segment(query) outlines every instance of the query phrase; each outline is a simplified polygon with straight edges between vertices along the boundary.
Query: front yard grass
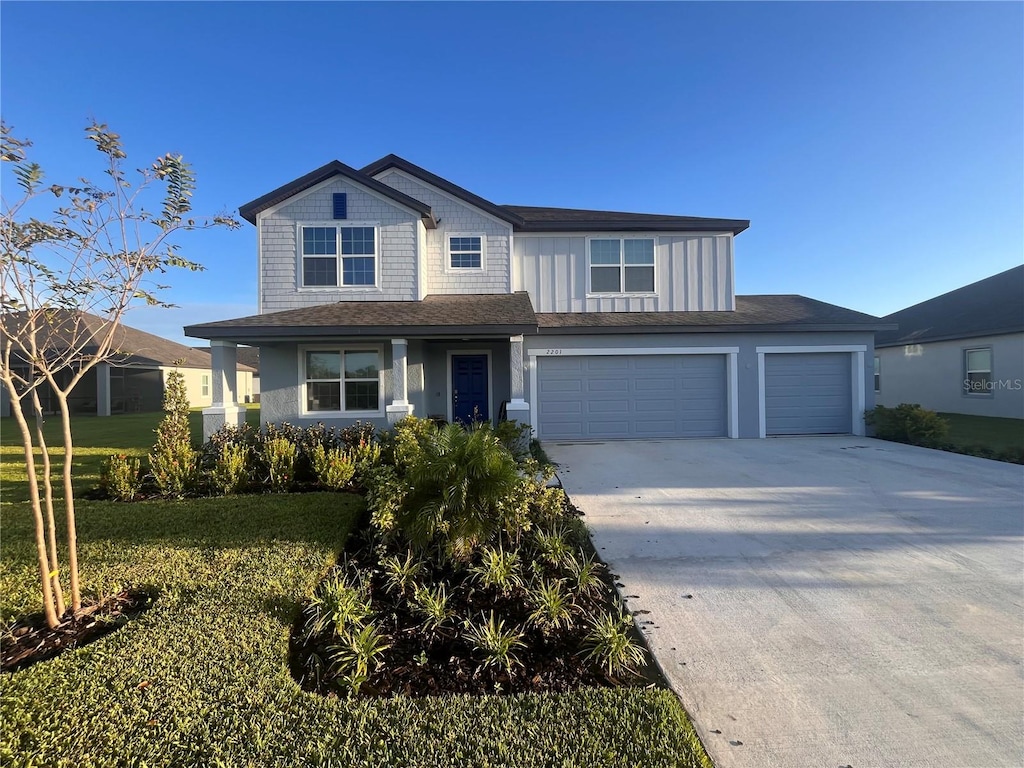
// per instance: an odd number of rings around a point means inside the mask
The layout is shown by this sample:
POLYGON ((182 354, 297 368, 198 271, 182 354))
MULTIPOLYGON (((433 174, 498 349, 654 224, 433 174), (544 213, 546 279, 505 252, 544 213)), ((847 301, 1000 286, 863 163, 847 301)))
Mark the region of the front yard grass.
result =
MULTIPOLYGON (((349 494, 314 493, 126 503, 83 501, 79 504, 80 561, 85 589, 105 593, 145 584, 161 592, 154 606, 138 619, 90 645, 0 679, 0 762, 6 765, 457 766, 711 766, 680 704, 670 691, 629 688, 580 689, 572 693, 346 700, 304 693, 290 676, 287 660, 289 632, 300 606, 332 563, 362 510, 362 498, 349 494)), ((0 546, 0 616, 5 626, 16 616, 37 609, 38 597, 30 511, 17 495, 25 479, 8 421, 4 420, 3 537, 0 546)), ((114 451, 145 454, 157 419, 144 423, 139 416, 118 416, 75 427, 79 442, 94 441, 92 452, 81 451, 84 473, 114 451)))
POLYGON ((961 414, 939 413, 949 424, 948 441, 958 447, 977 446, 986 447, 996 452, 1011 451, 1024 452, 1024 420, 1019 419, 976 416, 961 414))

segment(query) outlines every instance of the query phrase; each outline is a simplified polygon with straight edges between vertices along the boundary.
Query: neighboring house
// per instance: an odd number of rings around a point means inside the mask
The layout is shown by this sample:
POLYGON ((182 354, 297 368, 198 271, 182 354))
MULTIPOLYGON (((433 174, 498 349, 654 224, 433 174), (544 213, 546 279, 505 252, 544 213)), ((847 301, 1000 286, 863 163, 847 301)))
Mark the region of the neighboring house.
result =
POLYGON ((916 403, 934 411, 1024 419, 1024 266, 1019 266, 889 315, 884 320, 898 325, 898 329, 879 333, 876 338, 875 379, 876 402, 890 407, 902 403, 916 403))
MULTIPOLYGON (((359 170, 334 161, 239 208, 241 216, 255 225, 258 243, 259 315, 187 326, 185 335, 211 340, 214 369, 231 382, 239 343, 260 348, 262 421, 343 424, 362 419, 383 426, 409 414, 453 420, 510 418, 530 423, 540 439, 719 436, 756 438, 768 435, 842 433, 863 434, 863 411, 873 406, 872 369, 874 331, 883 326, 878 318, 799 296, 735 296, 733 241, 749 224, 744 220, 497 205, 391 154, 359 170)), ((238 391, 222 388, 205 414, 205 431, 241 420, 238 391)))
MULTIPOLYGON (((246 366, 252 370, 252 376, 250 388, 248 393, 239 392, 239 397, 244 397, 244 402, 258 403, 260 392, 259 363, 259 348, 239 346, 237 350, 237 363, 241 366, 246 366)), ((210 347, 192 347, 196 350, 210 355, 210 347)))
MULTIPOLYGON (((184 375, 189 400, 193 408, 212 404, 213 376, 209 354, 196 351, 186 346, 121 324, 115 339, 114 353, 108 362, 101 363, 88 371, 69 396, 69 403, 72 413, 104 416, 117 413, 161 411, 163 404, 164 388, 168 372, 178 369, 184 375)), ((87 313, 62 311, 52 315, 44 348, 67 350, 69 333, 77 337, 79 328, 94 338, 103 331, 104 319, 87 313)), ((243 395, 251 390, 253 369, 243 365, 235 373, 237 390, 243 395)), ((39 388, 43 413, 57 413, 59 408, 55 395, 47 385, 39 388)), ((10 404, 4 387, 0 404, 0 415, 10 416, 10 404)), ((70 369, 58 373, 58 381, 64 387, 73 374, 70 369)), ((84 358, 95 353, 97 344, 85 344, 81 351, 84 358)), ((16 314, 4 319, 4 328, 16 328, 18 323, 16 314)))

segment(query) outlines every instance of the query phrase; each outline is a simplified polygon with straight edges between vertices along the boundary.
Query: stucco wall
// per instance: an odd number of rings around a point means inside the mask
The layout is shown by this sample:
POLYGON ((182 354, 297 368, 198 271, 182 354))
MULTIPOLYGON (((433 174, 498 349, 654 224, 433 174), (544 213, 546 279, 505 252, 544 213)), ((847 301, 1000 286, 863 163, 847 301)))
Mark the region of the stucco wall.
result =
POLYGON ((416 300, 417 296, 417 278, 416 229, 419 215, 346 181, 338 179, 269 213, 260 215, 259 233, 261 256, 262 313, 271 312, 340 301, 416 300), (346 221, 356 224, 373 223, 378 225, 378 287, 300 288, 299 281, 298 225, 303 224, 343 225, 346 221), (347 193, 347 220, 332 220, 333 194, 337 192, 347 193))
MULTIPOLYGON (((213 378, 211 369, 201 369, 164 367, 162 369, 165 386, 167 376, 172 370, 177 370, 184 375, 187 393, 191 407, 206 407, 212 405, 213 378), (208 386, 206 395, 203 394, 203 376, 207 377, 208 386)), ((253 379, 251 371, 237 371, 236 378, 238 403, 245 403, 246 395, 252 396, 253 392, 252 383, 253 379)))
POLYGON ((680 347, 738 347, 738 382, 739 438, 757 438, 759 434, 759 391, 757 347, 774 346, 806 346, 865 345, 863 375, 866 410, 874 407, 873 379, 873 334, 861 332, 831 332, 827 333, 797 333, 733 334, 725 333, 663 334, 528 336, 525 340, 527 370, 526 374, 527 400, 532 402, 531 381, 531 369, 535 358, 529 358, 529 350, 599 348, 622 348, 626 349, 680 347))
MULTIPOLYGON (((537 312, 585 312, 734 310, 734 275, 733 238, 731 234, 691 234, 649 235, 655 239, 655 296, 588 296, 588 261, 586 233, 541 236, 521 233, 515 236, 514 251, 513 289, 528 291, 537 312)), ((642 233, 599 233, 593 237, 644 237, 642 233)))
POLYGON ((881 363, 881 388, 876 397, 880 404, 892 407, 901 403, 917 403, 929 409, 941 412, 1024 419, 1024 334, 1019 334, 883 348, 876 351, 881 363), (964 349, 991 346, 993 391, 990 395, 968 395, 963 392, 964 368, 964 349))
POLYGON ((510 289, 509 245, 512 229, 510 225, 485 214, 462 202, 398 171, 391 169, 376 177, 379 181, 431 206, 439 227, 426 231, 427 294, 479 294, 508 293, 510 289), (451 269, 448 262, 447 241, 448 235, 455 234, 482 234, 485 239, 485 253, 483 259, 483 269, 451 269))

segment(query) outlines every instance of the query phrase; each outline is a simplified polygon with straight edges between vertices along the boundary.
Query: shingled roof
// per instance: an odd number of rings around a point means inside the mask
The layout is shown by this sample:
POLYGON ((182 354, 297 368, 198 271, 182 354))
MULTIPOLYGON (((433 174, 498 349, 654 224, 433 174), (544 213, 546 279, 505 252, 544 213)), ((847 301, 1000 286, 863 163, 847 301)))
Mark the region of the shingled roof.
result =
POLYGON ((726 219, 578 209, 505 205, 501 207, 517 215, 523 221, 516 230, 545 232, 582 230, 591 231, 709 231, 740 233, 749 227, 749 220, 726 219))
MULTIPOLYGON (((113 348, 114 352, 109 362, 116 367, 172 367, 208 369, 212 366, 209 354, 149 333, 122 324, 115 333, 113 348)), ((104 333, 107 323, 102 317, 81 311, 56 310, 49 314, 47 324, 40 327, 37 337, 40 341, 40 349, 67 350, 70 341, 85 333, 92 340, 104 333)), ((2 318, 2 330, 5 335, 17 337, 24 327, 27 316, 21 312, 5 314, 2 318)), ((97 342, 82 345, 81 355, 87 357, 96 353, 98 346, 97 342)), ((252 371, 248 366, 239 365, 239 370, 252 371)))
POLYGON ((542 313, 537 315, 540 333, 618 333, 627 332, 648 333, 671 332, 739 332, 859 330, 872 331, 889 326, 877 317, 798 295, 737 295, 736 309, 732 311, 622 312, 542 313))
POLYGON ((898 329, 878 334, 875 347, 884 347, 1024 332, 1024 264, 888 315, 883 320, 897 325, 898 329))
POLYGON ((516 335, 536 332, 537 321, 527 292, 509 294, 463 295, 435 295, 426 297, 423 301, 365 301, 332 303, 185 327, 185 335, 200 338, 251 338, 372 335, 397 335, 415 337, 446 335, 516 335))

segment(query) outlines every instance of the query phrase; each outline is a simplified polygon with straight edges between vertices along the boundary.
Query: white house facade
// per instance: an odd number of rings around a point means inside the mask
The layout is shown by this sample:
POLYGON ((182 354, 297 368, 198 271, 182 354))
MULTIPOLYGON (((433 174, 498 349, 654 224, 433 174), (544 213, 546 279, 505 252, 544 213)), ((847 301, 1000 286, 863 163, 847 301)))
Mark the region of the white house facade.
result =
POLYGON ((874 405, 874 332, 883 325, 878 318, 800 296, 736 296, 733 240, 749 225, 743 220, 497 205, 392 154, 359 170, 335 161, 241 207, 240 212, 257 230, 260 295, 258 315, 189 326, 186 335, 210 340, 214 366, 213 401, 203 417, 205 433, 242 418, 234 375, 238 344, 259 347, 262 421, 341 424, 367 420, 383 426, 410 414, 452 421, 514 419, 529 423, 540 439, 604 439, 654 437, 760 437, 796 434, 863 433, 863 412, 874 405))

